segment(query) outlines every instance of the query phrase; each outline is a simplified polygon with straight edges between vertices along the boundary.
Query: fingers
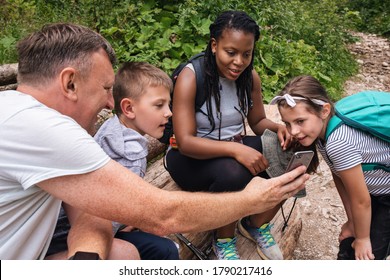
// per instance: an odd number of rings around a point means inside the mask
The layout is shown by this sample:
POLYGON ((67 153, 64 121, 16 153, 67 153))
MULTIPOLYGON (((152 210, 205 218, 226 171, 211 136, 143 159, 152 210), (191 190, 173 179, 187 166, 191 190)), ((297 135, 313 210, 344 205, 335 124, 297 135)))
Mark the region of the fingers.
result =
POLYGON ((293 181, 295 178, 300 179, 301 184, 303 184, 309 177, 310 176, 305 176, 301 178, 299 176, 305 173, 306 169, 306 167, 302 165, 289 172, 286 173, 278 177, 275 177, 275 178, 280 185, 285 185, 293 181))
POLYGON ((250 172, 253 174, 251 175, 256 175, 265 170, 268 166, 269 165, 267 160, 262 154, 261 157, 254 163, 250 169, 250 172))
POLYGON ((290 135, 288 135, 285 140, 284 142, 283 140, 282 146, 281 144, 283 150, 286 150, 290 145, 292 141, 292 139, 290 135))
POLYGON ((311 177, 307 174, 304 174, 304 173, 306 169, 304 166, 300 166, 302 167, 297 168, 292 171, 285 174, 277 178, 281 180, 282 190, 284 192, 283 196, 287 199, 293 196, 305 187, 305 182, 311 177))

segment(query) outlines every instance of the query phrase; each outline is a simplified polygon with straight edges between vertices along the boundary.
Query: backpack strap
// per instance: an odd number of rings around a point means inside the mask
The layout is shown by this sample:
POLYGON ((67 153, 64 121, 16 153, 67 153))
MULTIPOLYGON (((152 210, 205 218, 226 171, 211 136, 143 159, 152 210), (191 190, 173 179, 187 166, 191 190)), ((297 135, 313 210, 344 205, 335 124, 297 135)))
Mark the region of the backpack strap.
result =
POLYGON ((205 101, 206 98, 204 90, 204 52, 195 55, 189 59, 189 62, 192 63, 195 71, 196 81, 196 90, 195 109, 197 111, 199 111, 205 101))
MULTIPOLYGON (((329 136, 333 131, 344 123, 342 119, 336 115, 334 115, 329 121, 327 127, 325 138, 326 142, 329 136)), ((362 163, 362 170, 365 171, 370 171, 374 170, 381 169, 385 170, 386 172, 390 172, 390 166, 387 166, 383 164, 377 163, 362 163)))
POLYGON ((381 169, 387 172, 390 172, 390 166, 387 166, 383 164, 377 163, 362 163, 362 167, 363 171, 369 171, 381 169))
POLYGON ((328 138, 331 133, 337 128, 342 125, 343 121, 336 115, 335 115, 331 117, 328 123, 325 136, 325 140, 326 142, 328 138))

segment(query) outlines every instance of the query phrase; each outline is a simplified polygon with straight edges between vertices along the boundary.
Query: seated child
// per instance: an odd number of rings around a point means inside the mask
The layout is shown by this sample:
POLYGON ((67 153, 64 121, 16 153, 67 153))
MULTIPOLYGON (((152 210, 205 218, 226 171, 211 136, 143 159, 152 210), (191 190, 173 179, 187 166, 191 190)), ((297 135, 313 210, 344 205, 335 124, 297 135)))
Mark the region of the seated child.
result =
MULTIPOLYGON (((172 115, 169 106, 172 82, 169 76, 161 70, 145 62, 128 62, 123 64, 116 74, 113 90, 115 105, 115 115, 111 118, 104 122, 94 137, 97 142, 110 157, 143 178, 146 171, 148 150, 146 134, 155 138, 160 138, 163 134, 168 118, 172 115)), ((131 225, 124 225, 114 222, 115 237, 129 241, 136 246, 140 253, 141 259, 179 259, 177 247, 174 242, 167 238, 157 236, 134 229, 131 225)))

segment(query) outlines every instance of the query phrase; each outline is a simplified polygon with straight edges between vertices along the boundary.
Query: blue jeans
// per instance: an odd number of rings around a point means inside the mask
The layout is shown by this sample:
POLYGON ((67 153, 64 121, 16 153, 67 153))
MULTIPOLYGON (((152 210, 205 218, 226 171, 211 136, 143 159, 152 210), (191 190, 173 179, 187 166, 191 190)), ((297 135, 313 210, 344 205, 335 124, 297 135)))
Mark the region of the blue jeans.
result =
POLYGON ((120 231, 116 233, 115 238, 121 239, 127 241, 131 243, 139 250, 140 256, 142 260, 179 260, 179 255, 178 250, 174 242, 170 239, 158 236, 148 233, 136 230, 137 231, 126 232, 120 231))

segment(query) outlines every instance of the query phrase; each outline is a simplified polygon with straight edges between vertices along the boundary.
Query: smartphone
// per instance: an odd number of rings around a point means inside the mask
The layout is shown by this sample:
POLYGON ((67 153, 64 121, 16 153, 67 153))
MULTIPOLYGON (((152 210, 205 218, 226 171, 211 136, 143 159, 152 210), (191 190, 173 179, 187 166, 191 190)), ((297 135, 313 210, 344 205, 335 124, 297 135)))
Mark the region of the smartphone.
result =
MULTIPOLYGON (((288 172, 302 165, 308 167, 314 155, 314 151, 299 151, 294 153, 287 167, 286 172, 288 172)), ((306 190, 305 188, 301 190, 293 197, 301 198, 299 197, 305 197, 306 195, 306 190)))

